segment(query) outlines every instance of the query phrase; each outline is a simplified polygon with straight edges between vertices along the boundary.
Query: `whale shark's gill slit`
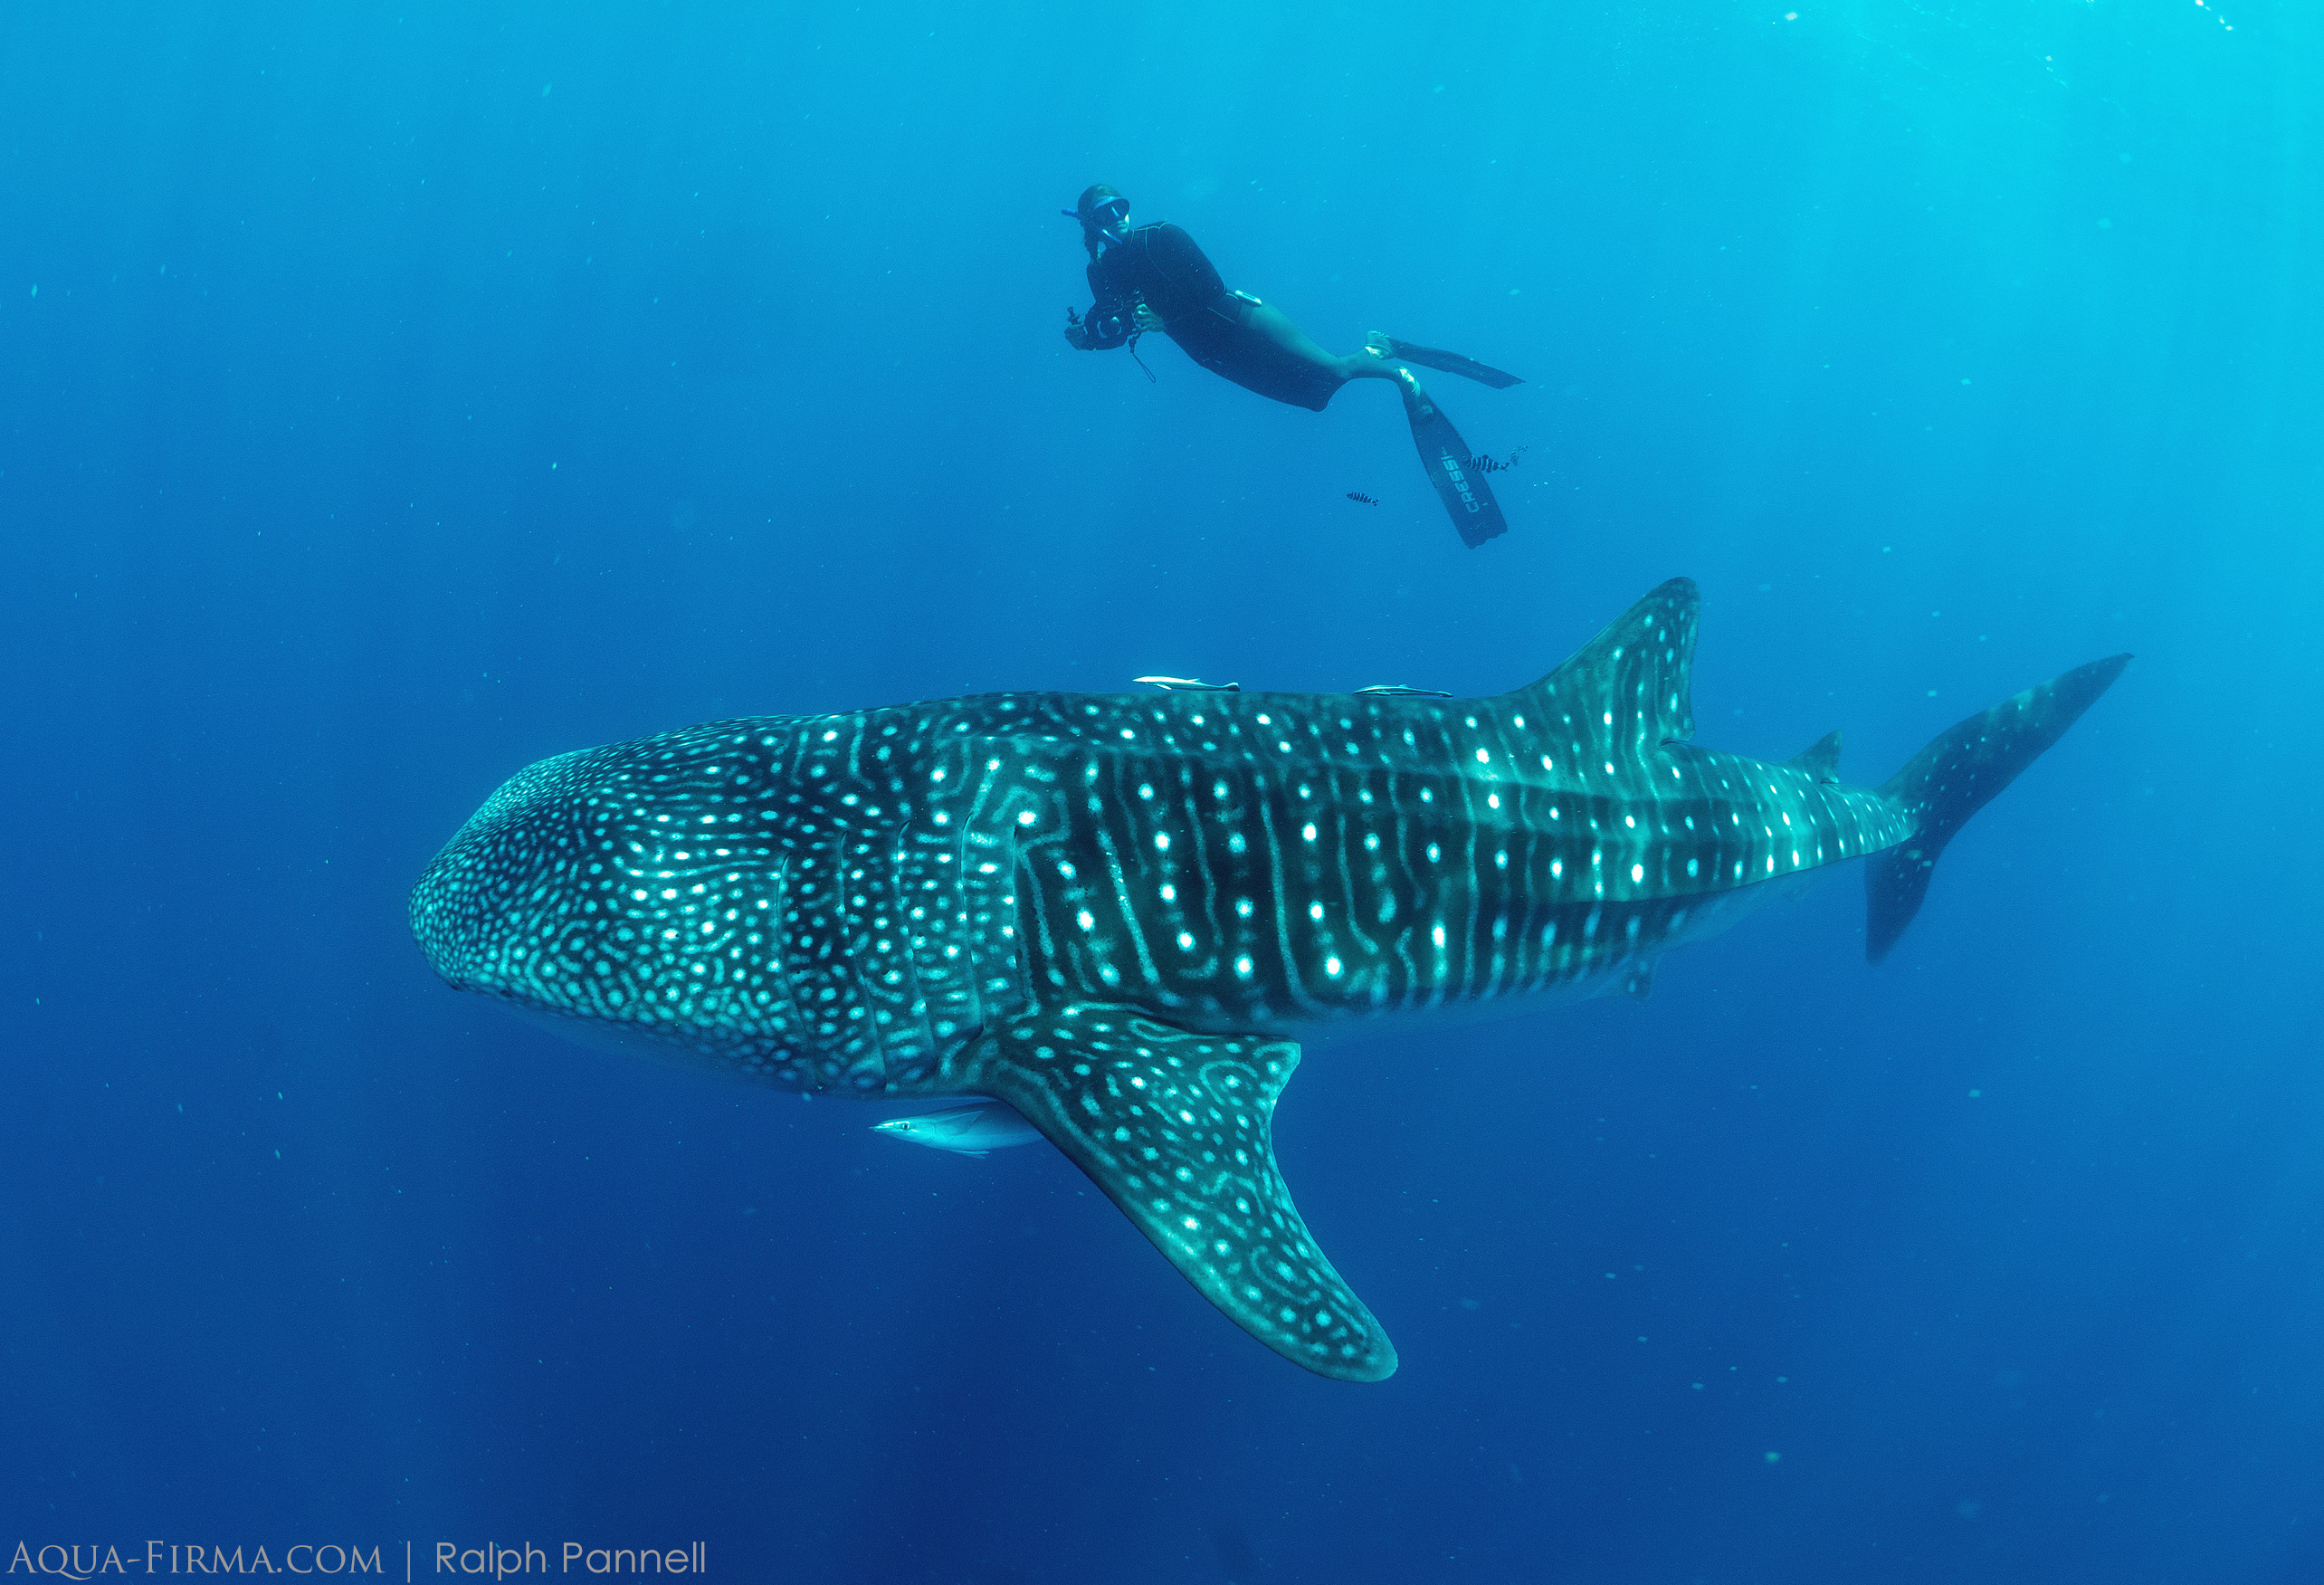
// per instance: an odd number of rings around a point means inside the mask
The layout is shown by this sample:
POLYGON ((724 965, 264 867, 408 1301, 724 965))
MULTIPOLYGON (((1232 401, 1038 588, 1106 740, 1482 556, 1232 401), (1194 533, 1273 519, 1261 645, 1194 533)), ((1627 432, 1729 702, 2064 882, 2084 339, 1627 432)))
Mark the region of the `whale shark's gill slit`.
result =
POLYGON ((1092 798, 1091 830, 1110 884, 1110 907, 1103 927, 1093 932, 1091 950, 1113 973, 1103 977, 1110 991, 1119 987, 1119 969, 1112 965, 1113 924, 1118 919, 1121 936, 1128 940, 1142 982, 1150 987, 1157 982, 1156 966, 1138 920, 1137 899, 1132 895, 1111 820, 1117 816, 1123 824, 1122 835, 1134 846, 1137 835, 1134 817, 1121 796, 1134 765, 1125 758, 1102 762, 1100 785, 1107 796, 1092 798))
MULTIPOLYGON (((1371 985, 1376 1000, 1378 979, 1376 961, 1380 954, 1378 945, 1362 927, 1360 896, 1353 865, 1353 855, 1361 844, 1356 828, 1359 822, 1345 826, 1335 833, 1335 871, 1338 885, 1338 912, 1366 967, 1358 972, 1358 981, 1371 985)), ((1360 787, 1363 778, 1357 772, 1351 778, 1360 787)))
POLYGON ((1481 863, 1482 834, 1478 817, 1478 789, 1463 778, 1460 783, 1460 875, 1462 879, 1462 917, 1460 921, 1460 971, 1452 994, 1462 1002, 1474 1002, 1492 982, 1492 943, 1487 934, 1492 928, 1492 908, 1481 863))
POLYGON ((1288 915, 1294 902, 1286 891, 1283 845, 1272 800, 1262 800, 1258 806, 1261 823, 1259 841, 1264 850, 1269 883, 1267 917, 1272 932, 1272 961, 1262 960, 1272 972, 1261 974, 1256 985, 1262 1006, 1271 1019, 1280 1019, 1301 1003, 1288 915), (1280 989, 1280 996, 1269 994, 1280 989))
POLYGON ((1213 913, 1213 861, 1206 824, 1202 816, 1194 762, 1182 762, 1177 778, 1178 808, 1189 851, 1183 873, 1174 872, 1171 883, 1176 894, 1173 921, 1183 925, 1202 927, 1196 946, 1203 957, 1173 968, 1173 981, 1195 985, 1206 983, 1216 972, 1223 939, 1213 913))

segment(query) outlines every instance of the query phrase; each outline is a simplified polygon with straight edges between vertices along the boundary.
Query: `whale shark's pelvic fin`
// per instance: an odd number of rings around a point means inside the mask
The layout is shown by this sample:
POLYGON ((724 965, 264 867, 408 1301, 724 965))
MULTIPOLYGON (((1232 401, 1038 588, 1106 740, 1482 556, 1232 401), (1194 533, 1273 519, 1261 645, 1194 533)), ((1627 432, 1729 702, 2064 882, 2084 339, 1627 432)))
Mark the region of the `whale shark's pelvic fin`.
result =
POLYGON ((957 1059, 963 1085, 1005 1101, 1078 1165, 1203 1294, 1261 1342, 1320 1375, 1351 1380, 1380 1380, 1396 1369, 1396 1352, 1374 1318, 1322 1256, 1291 1199, 1272 1155, 1271 1120, 1275 1101, 1300 1056, 1295 1043, 1249 1036, 1196 1036, 1118 1007, 1086 1005, 1024 1016, 991 1030, 957 1059))
POLYGON ((1953 835, 1978 810, 2061 737, 2118 677, 2132 657, 2128 653, 2083 665, 1966 719, 1936 738, 1878 791, 1897 803, 1916 821, 1916 833, 1900 845, 1872 857, 1867 863, 1867 960, 1878 964, 1893 946, 1921 905, 1934 864, 1953 835))

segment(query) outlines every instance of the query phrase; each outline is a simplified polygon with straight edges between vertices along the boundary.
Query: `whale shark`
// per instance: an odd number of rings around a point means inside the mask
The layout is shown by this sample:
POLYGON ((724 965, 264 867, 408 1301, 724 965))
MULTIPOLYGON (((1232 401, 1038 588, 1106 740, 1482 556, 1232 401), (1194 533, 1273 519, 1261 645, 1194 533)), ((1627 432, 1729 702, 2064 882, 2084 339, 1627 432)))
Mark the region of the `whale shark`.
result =
POLYGON ((410 897, 412 931, 441 978, 564 1026, 806 1093, 1003 1101, 1079 1167, 1205 1296, 1260 1342, 1324 1377, 1376 1381, 1397 1366, 1386 1332, 1318 1247, 1274 1163, 1270 1121, 1309 1035, 1650 988, 1657 960, 1834 865, 1863 866, 1869 959, 1878 963, 1914 917, 1945 845, 2115 682, 2129 655, 2086 664, 1953 725, 1878 788, 1841 781, 1837 732, 1779 764, 1696 746, 1690 695, 1700 597, 1686 578, 1662 584, 1546 677, 1509 693, 1464 700, 1402 688, 1337 695, 1176 688, 1148 695, 1014 692, 829 714, 728 720, 541 760, 501 785, 427 867, 410 897))

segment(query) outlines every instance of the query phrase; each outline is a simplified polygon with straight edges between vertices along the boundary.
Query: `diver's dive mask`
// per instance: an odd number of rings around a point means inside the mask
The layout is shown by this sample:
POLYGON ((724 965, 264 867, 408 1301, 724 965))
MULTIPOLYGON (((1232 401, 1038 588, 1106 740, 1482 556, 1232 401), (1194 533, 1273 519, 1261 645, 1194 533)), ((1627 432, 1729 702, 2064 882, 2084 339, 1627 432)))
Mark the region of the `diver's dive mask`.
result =
POLYGON ((1093 184, 1081 194, 1074 210, 1063 212, 1080 222, 1089 233, 1109 246, 1123 243, 1129 233, 1129 202, 1107 184, 1093 184))

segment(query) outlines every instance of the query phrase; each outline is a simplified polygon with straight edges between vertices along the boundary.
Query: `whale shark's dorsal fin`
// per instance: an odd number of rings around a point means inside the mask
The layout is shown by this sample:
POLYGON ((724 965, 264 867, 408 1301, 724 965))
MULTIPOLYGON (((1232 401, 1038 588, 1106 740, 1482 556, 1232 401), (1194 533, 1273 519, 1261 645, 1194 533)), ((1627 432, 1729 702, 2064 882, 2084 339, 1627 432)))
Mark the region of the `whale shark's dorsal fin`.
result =
POLYGON ((1271 1122, 1275 1100, 1300 1057, 1296 1044, 1254 1036, 1199 1036, 1160 1024, 1127 1008, 1085 1004, 1024 1016, 991 1029, 958 1058, 957 1081, 1008 1103, 1084 1171, 1202 1294, 1260 1342, 1312 1371, 1342 1380, 1377 1380, 1395 1371, 1396 1353, 1377 1322, 1321 1255, 1291 1200, 1272 1156, 1271 1122))
POLYGON ((1692 579, 1679 577, 1656 587, 1553 672, 1510 696, 1542 716, 1541 726, 1552 729, 1567 718, 1591 733, 1590 744, 1611 757, 1643 761, 1664 743, 1691 739, 1691 670, 1699 622, 1699 593, 1692 579))
POLYGON ((1843 734, 1836 729, 1786 761, 1788 765, 1814 776, 1821 782, 1835 782, 1838 778, 1838 766, 1843 734))

